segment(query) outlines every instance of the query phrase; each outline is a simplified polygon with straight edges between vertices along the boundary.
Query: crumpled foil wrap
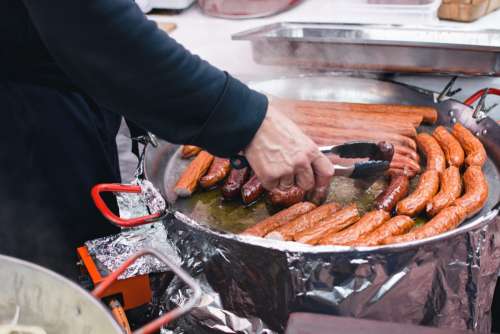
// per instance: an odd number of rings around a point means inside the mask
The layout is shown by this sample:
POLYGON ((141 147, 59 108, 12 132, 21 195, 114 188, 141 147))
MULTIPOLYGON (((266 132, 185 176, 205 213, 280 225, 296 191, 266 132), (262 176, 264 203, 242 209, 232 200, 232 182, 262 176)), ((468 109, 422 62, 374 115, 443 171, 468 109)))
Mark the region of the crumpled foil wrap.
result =
MULTIPOLYGON (((491 304, 500 264, 500 225, 495 212, 479 219, 474 228, 442 240, 428 242, 418 247, 390 247, 383 250, 342 251, 334 252, 318 246, 314 253, 305 245, 291 244, 286 248, 264 246, 257 237, 246 243, 240 242, 238 237, 214 233, 192 221, 188 224, 182 222, 190 219, 177 213, 177 219, 166 220, 165 225, 169 238, 179 252, 183 265, 202 285, 205 295, 201 305, 176 323, 176 330, 163 333, 283 333, 289 313, 303 311, 458 329, 468 329, 480 333, 490 333, 491 304)), ((175 278, 165 296, 165 306, 179 304, 189 296, 189 291, 175 278)))

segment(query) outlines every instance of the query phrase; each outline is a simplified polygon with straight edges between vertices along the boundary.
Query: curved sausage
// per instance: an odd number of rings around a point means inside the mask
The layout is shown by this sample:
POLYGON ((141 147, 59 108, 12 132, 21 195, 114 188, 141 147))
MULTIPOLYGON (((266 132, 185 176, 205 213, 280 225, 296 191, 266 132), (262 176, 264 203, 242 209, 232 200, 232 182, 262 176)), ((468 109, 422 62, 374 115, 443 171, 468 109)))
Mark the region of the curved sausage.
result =
POLYGON ((465 194, 461 197, 454 201, 454 205, 460 206, 464 208, 467 214, 467 217, 471 217, 482 209, 487 202, 489 189, 487 180, 480 166, 469 166, 463 176, 465 194))
POLYGON ((269 217, 242 232, 241 234, 246 235, 250 235, 263 237, 264 236, 275 229, 280 227, 298 217, 316 208, 315 204, 308 202, 302 202, 296 204, 269 217))
POLYGON ((283 226, 268 234, 266 238, 289 241, 294 239, 295 235, 303 231, 312 227, 320 221, 332 215, 336 212, 341 209, 340 205, 336 203, 328 203, 323 205, 322 205, 311 211, 295 219, 289 223, 283 226))
POLYGON ((232 169, 222 188, 222 193, 224 198, 228 199, 232 199, 241 196, 241 189, 247 180, 250 170, 246 167, 241 169, 232 169))
POLYGON ((419 164, 417 162, 410 158, 398 154, 394 154, 393 158, 390 164, 390 168, 397 169, 407 169, 410 171, 415 173, 415 174, 419 173, 421 169, 419 164))
POLYGON ((305 191, 299 187, 294 186, 287 190, 283 190, 276 188, 269 192, 268 196, 270 201, 272 205, 284 207, 288 207, 299 202, 303 201, 305 195, 305 191))
POLYGON ((454 228, 460 224, 466 217, 466 212, 462 207, 456 206, 449 206, 441 211, 432 219, 423 225, 404 235, 388 237, 381 243, 386 244, 391 244, 407 242, 419 240, 427 238, 441 234, 454 228))
POLYGON ((195 191, 197 186, 200 179, 207 171, 214 160, 214 156, 209 153, 205 151, 201 151, 196 157, 187 167, 182 174, 177 183, 174 190, 177 195, 181 197, 186 197, 191 195, 195 191))
POLYGON ((432 135, 438 142, 442 149, 444 153, 449 166, 453 166, 460 167, 463 163, 465 154, 460 144, 457 140, 446 128, 442 126, 438 126, 435 130, 432 135))
POLYGON ((245 204, 249 204, 254 202, 263 194, 265 190, 262 184, 256 175, 253 175, 243 186, 241 190, 242 199, 245 204))
POLYGON ((338 232, 351 225, 360 219, 358 210, 356 204, 351 205, 320 221, 310 228, 299 233, 294 236, 294 240, 303 243, 314 245, 318 243, 320 239, 330 233, 338 232))
POLYGON ((384 210, 388 212, 392 211, 392 210, 400 200, 407 196, 409 190, 410 182, 408 176, 403 175, 391 177, 391 181, 389 185, 375 200, 375 208, 379 210, 384 210))
POLYGON ((412 159, 413 160, 418 163, 420 162, 420 157, 416 151, 412 149, 405 146, 397 145, 395 145, 395 154, 399 154, 400 155, 405 156, 412 159))
POLYGON ((426 133, 419 133, 416 138, 419 149, 423 152, 426 157, 427 163, 426 170, 435 170, 442 173, 446 167, 446 162, 445 158, 444 153, 439 144, 432 136, 426 133))
POLYGON ((201 152, 202 149, 199 147, 191 145, 185 145, 182 147, 181 156, 182 158, 186 159, 196 155, 200 152, 201 152))
POLYGON ((411 179, 412 178, 416 176, 417 172, 406 167, 402 168, 404 169, 394 168, 389 168, 386 173, 386 175, 390 176, 391 178, 399 176, 405 176, 411 179))
POLYGON ((348 227, 344 230, 339 232, 329 234, 322 238, 319 242, 320 245, 345 245, 356 240, 362 236, 374 230, 386 222, 390 218, 390 214, 383 210, 374 210, 363 215, 359 221, 348 227))
POLYGON ((437 195, 435 195, 429 203, 427 203, 426 209, 427 213, 431 216, 435 216, 439 212, 446 207, 450 205, 461 195, 462 191, 462 184, 460 172, 458 168, 452 165, 445 170, 441 177, 441 181, 440 190, 437 195))
POLYGON ((487 155, 484 147, 480 141, 466 128, 457 122, 453 127, 452 132, 453 136, 459 141, 466 154, 465 163, 469 166, 477 166, 482 167, 485 163, 487 159, 487 155))
POLYGON ((396 208, 398 215, 407 215, 412 217, 416 215, 424 209, 426 205, 432 198, 437 192, 439 187, 439 172, 435 170, 428 170, 422 174, 420 178, 417 186, 414 192, 404 199, 397 204, 396 208))
POLYGON ((401 235, 406 233, 412 229, 415 225, 415 221, 411 218, 407 216, 401 215, 392 218, 379 227, 375 230, 368 234, 348 244, 348 245, 353 246, 375 246, 380 245, 383 241, 389 237, 401 235))
POLYGON ((210 167, 206 175, 201 178, 199 182, 201 187, 207 189, 212 187, 216 185, 223 180, 228 174, 230 170, 230 160, 216 157, 210 167))

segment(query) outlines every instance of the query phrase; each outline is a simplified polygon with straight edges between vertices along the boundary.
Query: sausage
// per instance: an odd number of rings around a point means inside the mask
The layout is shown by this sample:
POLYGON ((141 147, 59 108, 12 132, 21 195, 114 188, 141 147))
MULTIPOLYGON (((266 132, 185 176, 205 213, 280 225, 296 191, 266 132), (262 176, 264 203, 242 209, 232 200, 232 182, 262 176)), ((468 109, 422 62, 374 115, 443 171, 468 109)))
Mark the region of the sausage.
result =
POLYGON ((415 161, 405 156, 402 156, 398 154, 394 154, 394 156, 390 164, 390 168, 399 169, 405 169, 405 168, 416 173, 419 173, 421 169, 420 170, 420 165, 415 161))
POLYGON ((430 135, 426 133, 419 133, 416 139, 420 150, 423 152, 426 157, 427 162, 426 169, 429 170, 435 170, 442 173, 446 167, 446 162, 444 154, 438 142, 430 135))
POLYGON ((407 196, 408 194, 410 184, 408 176, 403 175, 391 177, 391 181, 387 188, 375 199, 375 208, 379 210, 384 210, 388 212, 392 211, 392 210, 400 200, 407 196))
POLYGON ((295 235, 293 240, 303 243, 314 245, 318 243, 320 239, 328 234, 338 232, 351 225, 360 219, 358 210, 356 205, 353 204, 318 222, 311 227, 295 235))
POLYGON ((336 212, 341 209, 340 205, 336 203, 328 203, 318 207, 310 212, 299 217, 295 219, 289 223, 277 229, 266 236, 266 238, 289 241, 294 239, 295 235, 305 230, 310 228, 320 221, 332 215, 336 212))
POLYGON ((250 170, 246 167, 241 169, 232 169, 222 188, 222 193, 224 198, 228 199, 232 199, 237 197, 241 195, 241 189, 247 180, 250 170))
POLYGON ((200 183, 201 187, 206 189, 210 188, 214 186, 223 180, 228 174, 231 168, 230 165, 230 160, 216 157, 213 162, 208 171, 207 174, 200 179, 200 183))
POLYGON ((322 238, 319 242, 320 245, 345 245, 356 240, 362 236, 374 230, 380 226, 390 218, 390 214, 383 210, 375 210, 365 214, 359 221, 348 227, 344 230, 339 232, 329 234, 322 238))
POLYGON ((255 174, 242 186, 241 193, 242 199, 245 204, 249 204, 254 202, 263 194, 265 190, 262 184, 255 174))
POLYGON ((415 150, 412 149, 405 146, 397 145, 396 146, 395 144, 394 149, 395 154, 397 154, 411 158, 413 160, 418 163, 420 162, 420 157, 415 150))
POLYGON ((487 155, 484 147, 478 138, 477 138, 466 128, 457 122, 453 127, 452 132, 453 136, 459 141, 462 147, 466 154, 465 163, 469 166, 477 166, 482 167, 485 163, 487 159, 487 155))
POLYGON ((346 244, 352 246, 373 246, 380 245, 383 241, 389 237, 394 236, 401 235, 406 233, 412 229, 415 225, 415 221, 411 218, 403 215, 399 215, 392 218, 376 229, 370 233, 354 241, 346 244))
POLYGON ((425 224, 406 234, 398 236, 392 236, 387 238, 382 241, 383 244, 393 244, 414 241, 427 238, 441 234, 454 228, 460 224, 466 218, 466 212, 464 208, 457 206, 449 206, 441 211, 433 218, 425 224))
POLYGON ((422 174, 420 178, 417 186, 414 192, 404 199, 399 202, 396 207, 396 210, 399 215, 407 215, 412 217, 415 216, 425 208, 427 204, 437 192, 439 187, 439 173, 435 170, 427 170, 422 174))
POLYGON ((461 197, 455 200, 454 205, 463 207, 467 213, 467 217, 471 217, 482 209, 486 203, 488 196, 489 187, 485 176, 480 166, 469 166, 466 170, 463 176, 465 194, 461 197))
POLYGON ((299 187, 294 186, 287 190, 283 190, 276 188, 269 192, 268 196, 270 201, 272 205, 284 207, 288 207, 299 202, 303 201, 305 195, 305 191, 299 187))
POLYGON ((386 175, 390 176, 391 178, 399 176, 405 176, 411 179, 412 178, 415 176, 416 176, 417 172, 406 167, 401 169, 397 168, 389 168, 386 173, 386 175))
POLYGON ((201 152, 202 150, 201 148, 196 146, 190 145, 185 145, 182 147, 181 156, 181 157, 185 159, 190 157, 195 156, 201 152))
POLYGON ((460 144, 457 140, 446 128, 442 126, 438 126, 435 130, 432 135, 437 141, 441 147, 445 155, 446 160, 449 166, 455 166, 460 168, 463 165, 465 153, 460 144))
POLYGON ((461 195, 462 191, 462 183, 460 173, 458 167, 452 165, 445 170, 441 177, 441 181, 440 190, 437 195, 435 195, 429 203, 427 203, 426 209, 427 213, 431 216, 435 216, 439 212, 446 207, 450 205, 461 195))
POLYGON ((315 204, 308 202, 300 202, 286 209, 281 211, 274 215, 267 218, 242 232, 243 235, 250 235, 263 237, 263 236, 298 217, 307 213, 316 208, 315 204))
POLYGON ((201 151, 196 157, 187 167, 182 174, 177 183, 174 190, 177 195, 181 197, 186 197, 191 195, 196 189, 199 180, 207 171, 211 165, 215 157, 209 153, 205 151, 201 151))

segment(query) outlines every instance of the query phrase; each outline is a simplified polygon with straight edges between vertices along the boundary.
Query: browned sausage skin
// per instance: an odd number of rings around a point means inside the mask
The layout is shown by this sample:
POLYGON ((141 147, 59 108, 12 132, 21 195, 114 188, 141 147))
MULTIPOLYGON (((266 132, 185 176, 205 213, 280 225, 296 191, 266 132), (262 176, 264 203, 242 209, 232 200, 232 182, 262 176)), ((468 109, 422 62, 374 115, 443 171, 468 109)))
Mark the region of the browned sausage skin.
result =
POLYGON ((435 195, 429 203, 427 203, 426 209, 427 213, 431 216, 435 216, 439 212, 446 207, 452 204, 454 200, 460 196, 462 192, 462 183, 459 169, 452 165, 445 170, 441 177, 441 181, 440 190, 437 195, 435 195))
POLYGON ((262 184, 256 175, 253 175, 243 186, 241 190, 242 199, 245 204, 249 204, 254 202, 263 194, 265 190, 262 184))
POLYGON ((331 233, 322 238, 319 242, 320 245, 346 245, 356 240, 362 236, 374 230, 380 226, 386 221, 390 218, 390 214, 383 210, 375 210, 365 214, 359 221, 339 232, 331 233))
POLYGON ((312 227, 317 223, 322 220, 332 215, 336 212, 341 209, 340 204, 334 203, 328 203, 318 207, 310 212, 307 213, 295 219, 289 223, 283 226, 268 234, 266 238, 281 240, 287 240, 285 241, 293 240, 296 235, 301 232, 312 227))
POLYGON ((480 166, 469 166, 463 176, 465 190, 465 194, 461 197, 455 200, 454 205, 459 206, 464 208, 468 218, 474 215, 482 209, 486 203, 488 198, 488 193, 489 187, 485 176, 480 166))
POLYGON ((287 190, 275 189, 270 191, 268 196, 271 203, 276 206, 284 207, 288 207, 299 202, 303 201, 305 195, 305 191, 299 187, 294 186, 287 190))
POLYGON ((243 186, 247 180, 250 172, 249 168, 246 167, 241 169, 232 169, 222 188, 222 193, 224 198, 229 199, 233 199, 237 197, 241 196, 241 190, 243 186))
POLYGON ((426 170, 435 170, 442 173, 446 167, 446 162, 444 154, 438 142, 430 135, 426 133, 419 133, 416 138, 419 149, 423 152, 426 157, 427 163, 426 170))
POLYGON ((415 225, 415 221, 411 218, 407 216, 401 215, 392 218, 379 227, 375 230, 368 234, 348 244, 352 246, 375 246, 380 245, 383 241, 389 237, 401 235, 411 230, 415 225))
POLYGON ((459 141, 466 154, 465 163, 469 166, 477 166, 481 167, 486 163, 487 157, 484 147, 480 141, 466 128, 457 122, 453 127, 452 132, 453 136, 459 141))
POLYGON ((269 217, 242 232, 243 235, 250 235, 263 237, 264 236, 275 229, 308 212, 312 210, 317 207, 313 203, 307 202, 302 202, 294 205, 287 209, 281 211, 272 216, 269 217))
POLYGON ((230 170, 230 160, 216 157, 213 161, 206 175, 203 176, 200 180, 200 186, 206 189, 210 188, 216 185, 220 182, 224 180, 224 179, 228 174, 230 170))
POLYGON ((382 244, 391 244, 407 242, 419 240, 427 238, 441 234, 454 228, 460 224, 466 217, 466 212, 464 208, 452 205, 444 209, 428 222, 421 226, 406 234, 398 236, 389 237, 384 240, 382 244))
POLYGON ((375 208, 389 212, 394 208, 399 201, 408 195, 410 183, 408 176, 403 175, 391 177, 390 185, 375 199, 375 208))
POLYGON ((214 156, 209 153, 205 151, 201 151, 197 156, 187 167, 182 174, 177 183, 174 190, 177 195, 181 197, 186 197, 191 195, 195 191, 197 186, 200 179, 207 171, 214 160, 214 156))
POLYGON ((437 192, 439 188, 439 183, 440 179, 439 172, 435 170, 428 170, 421 175, 417 186, 414 192, 404 199, 397 204, 396 209, 399 215, 415 216, 419 213, 425 208, 427 204, 437 192))
POLYGON ((203 150, 199 147, 191 145, 185 145, 182 147, 181 156, 181 157, 185 159, 195 156, 200 152, 203 150))
POLYGON ((460 168, 464 161, 465 154, 460 144, 457 140, 447 129, 442 126, 438 126, 435 130, 432 135, 438 142, 442 149, 444 153, 449 166, 455 166, 460 168))

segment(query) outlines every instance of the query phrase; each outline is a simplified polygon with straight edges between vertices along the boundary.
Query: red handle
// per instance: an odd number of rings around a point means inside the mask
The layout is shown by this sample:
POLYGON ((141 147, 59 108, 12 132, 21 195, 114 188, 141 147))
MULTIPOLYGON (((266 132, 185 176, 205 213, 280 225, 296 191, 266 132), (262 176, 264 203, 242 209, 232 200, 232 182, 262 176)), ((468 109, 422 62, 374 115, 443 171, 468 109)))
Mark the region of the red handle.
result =
POLYGON ((464 104, 471 106, 473 104, 485 94, 500 95, 500 89, 492 88, 488 88, 486 89, 482 89, 476 92, 471 96, 464 101, 464 104))
POLYGON ((92 291, 93 297, 100 298, 104 293, 117 279, 123 272, 139 258, 146 255, 151 255, 163 262, 180 278, 191 288, 192 294, 191 298, 185 304, 174 309, 134 332, 134 334, 148 334, 157 332, 158 330, 177 318, 190 311, 198 302, 201 296, 201 289, 197 282, 178 266, 162 254, 152 249, 144 249, 129 258, 115 271, 108 276, 92 291))
POLYGON ((140 186, 136 185, 110 184, 98 184, 92 188, 91 195, 95 204, 99 210, 108 220, 121 227, 128 228, 143 225, 151 222, 161 217, 162 213, 155 213, 150 215, 127 219, 123 219, 112 212, 101 197, 101 193, 106 192, 140 193, 142 191, 140 186))

